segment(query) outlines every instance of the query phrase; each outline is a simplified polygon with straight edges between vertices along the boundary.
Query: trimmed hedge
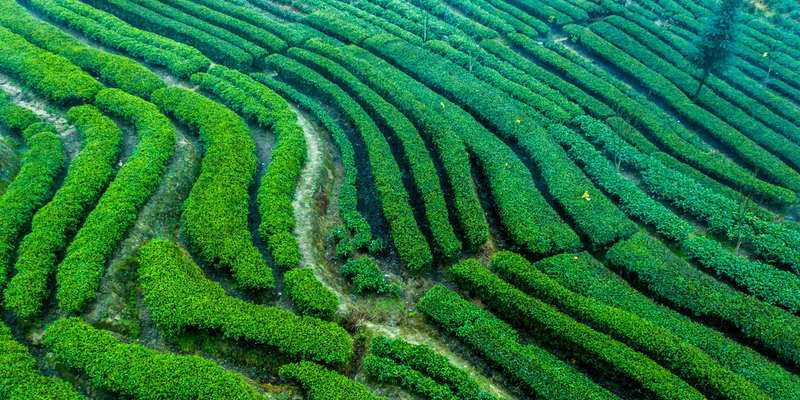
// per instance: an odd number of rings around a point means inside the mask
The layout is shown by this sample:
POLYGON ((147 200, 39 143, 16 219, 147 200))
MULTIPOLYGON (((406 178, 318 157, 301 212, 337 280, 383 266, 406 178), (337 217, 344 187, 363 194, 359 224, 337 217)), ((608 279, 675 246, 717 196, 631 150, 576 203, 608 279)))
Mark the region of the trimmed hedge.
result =
MULTIPOLYGON (((757 385, 762 392, 776 399, 788 400, 797 398, 800 393, 800 378, 787 371, 750 348, 718 331, 693 321, 688 317, 654 301, 634 289, 623 279, 609 270, 595 259, 584 254, 577 254, 578 260, 573 259, 568 262, 539 262, 535 266, 573 292, 592 298, 611 306, 627 311, 651 322, 655 325, 665 329, 706 353, 725 367, 757 385)), ((671 353, 665 356, 672 357, 671 353)))
POLYGON ((125 57, 101 51, 83 43, 54 26, 34 18, 21 6, 13 0, 0 0, 0 23, 13 32, 22 36, 31 43, 45 50, 64 57, 82 69, 98 76, 109 85, 121 88, 127 92, 146 99, 156 90, 167 86, 156 74, 136 62, 125 57))
POLYGON ((4 305, 23 318, 29 318, 38 313, 46 296, 48 277, 55 269, 59 253, 66 248, 68 239, 78 228, 81 221, 98 199, 113 175, 118 153, 122 142, 122 133, 115 123, 93 106, 85 105, 70 109, 66 115, 66 120, 77 128, 83 143, 82 151, 72 160, 66 177, 62 185, 55 194, 52 200, 34 215, 30 232, 23 240, 18 251, 19 256, 15 265, 18 272, 10 281, 7 289, 4 293, 4 305))
POLYGON ((620 309, 608 306, 594 299, 571 292, 537 269, 542 265, 542 269, 556 268, 551 265, 590 263, 592 259, 588 253, 558 255, 544 259, 532 265, 522 256, 506 251, 495 254, 492 258, 492 268, 498 275, 514 284, 521 290, 552 305, 572 317, 626 344, 635 350, 643 353, 692 385, 710 398, 739 399, 769 399, 756 386, 724 367, 700 350, 672 333, 636 315, 620 309))
MULTIPOLYGON (((640 190, 629 180, 621 176, 604 155, 596 150, 593 146, 576 133, 568 129, 552 130, 554 139, 563 146, 568 148, 568 155, 585 166, 584 171, 601 187, 619 199, 621 209, 629 215, 638 219, 654 227, 656 231, 679 243, 688 238, 693 229, 690 224, 682 220, 659 203, 640 190)), ((594 121, 593 124, 604 125, 598 121, 594 121)), ((592 117, 586 116, 582 118, 587 120, 592 117)), ((584 129, 599 129, 593 127, 584 129)))
POLYGON ((284 275, 287 292, 299 309, 303 315, 307 315, 322 319, 331 320, 338 306, 338 300, 335 294, 318 280, 310 268, 298 268, 290 271, 284 275))
POLYGON ((553 7, 545 2, 537 0, 509 0, 508 3, 533 16, 546 21, 557 26, 561 26, 573 23, 575 20, 570 16, 560 10, 557 10, 553 7))
POLYGON ((418 393, 434 400, 460 400, 447 387, 439 384, 415 370, 404 365, 400 365, 390 359, 376 357, 372 355, 368 355, 364 360, 363 367, 368 375, 373 377, 380 382, 389 383, 406 387, 410 391, 418 393))
POLYGON ((197 74, 192 77, 192 83, 220 96, 225 104, 250 119, 255 120, 266 129, 271 129, 278 137, 271 156, 271 160, 261 181, 257 197, 260 219, 259 234, 269 246, 277 267, 284 270, 298 267, 300 257, 298 244, 291 234, 294 225, 292 198, 294 187, 306 157, 306 145, 304 132, 297 122, 297 116, 290 110, 286 101, 273 91, 240 72, 216 65, 208 74, 197 74))
POLYGON ((344 13, 332 10, 319 10, 304 16, 303 21, 307 24, 335 38, 349 43, 360 44, 365 40, 376 33, 369 30, 352 21, 352 17, 349 17, 344 13))
POLYGON ((587 377, 543 349, 533 346, 522 346, 517 342, 518 334, 507 324, 441 285, 435 285, 417 304, 418 309, 440 324, 445 330, 455 334, 477 351, 496 364, 525 387, 543 398, 552 399, 617 399, 619 398, 593 382, 587 377))
MULTIPOLYGON (((235 44, 224 40, 217 36, 196 27, 191 23, 197 19, 190 17, 173 19, 153 11, 144 6, 129 0, 90 0, 85 3, 108 12, 138 28, 152 32, 198 49, 205 55, 217 62, 233 68, 242 69, 250 68, 253 63, 253 56, 249 53, 235 44)), ((197 25, 208 25, 200 20, 197 25)), ((222 36, 233 36, 231 33, 222 36)))
POLYGON ((295 379, 305 390, 305 394, 308 400, 376 400, 383 399, 372 394, 365 386, 317 364, 305 361, 303 362, 284 365, 279 369, 279 373, 282 378, 295 379))
POLYGON ((30 111, 11 103, 6 93, 0 90, 0 125, 12 132, 21 132, 26 141, 28 152, 22 155, 21 166, 17 175, 0 198, 0 295, 6 284, 12 255, 23 229, 31 220, 35 212, 51 198, 54 188, 54 180, 67 163, 63 153, 63 145, 53 126, 42 122, 30 111))
POLYGON ((102 84, 63 57, 45 51, 29 43, 22 37, 5 28, 0 25, 0 70, 17 78, 44 98, 60 104, 91 101, 96 93, 103 89, 102 84))
POLYGON ((197 356, 180 356, 168 354, 160 354, 140 344, 120 343, 117 338, 102 330, 94 328, 78 317, 59 320, 48 327, 43 338, 44 345, 55 354, 55 359, 70 368, 76 369, 90 376, 92 385, 140 400, 175 399, 251 400, 262 399, 240 375, 225 370, 213 362, 197 356))
POLYGON ((87 217, 81 228, 67 249, 65 258, 58 266, 57 280, 59 305, 63 310, 78 312, 95 297, 108 260, 136 220, 138 211, 159 183, 165 168, 173 153, 175 142, 175 132, 170 120, 160 113, 155 105, 118 89, 107 89, 98 93, 95 102, 99 109, 131 123, 137 131, 139 142, 104 193, 95 208, 87 217))
POLYGON ((454 260, 460 256, 462 247, 450 224, 447 207, 437 173, 425 144, 419 133, 409 120, 393 106, 340 65, 324 57, 302 49, 294 48, 289 50, 289 56, 313 69, 340 86, 357 101, 377 124, 384 129, 384 136, 398 136, 403 148, 397 150, 408 163, 416 186, 416 190, 421 198, 427 222, 427 227, 431 230, 434 243, 433 249, 436 254, 446 260, 454 260))
POLYGON ((428 345, 413 345, 401 339, 389 339, 383 336, 378 336, 373 338, 370 351, 375 356, 393 360, 400 364, 425 373, 437 380, 445 382, 460 399, 469 400, 496 400, 494 396, 481 389, 468 373, 456 367, 445 357, 436 353, 428 345))
POLYGON ((550 28, 547 24, 525 12, 501 0, 472 0, 473 3, 479 6, 487 11, 491 14, 499 17, 520 33, 530 37, 535 37, 540 34, 545 35, 550 32, 550 28))
POLYGON ((306 42, 306 48, 337 62, 355 75, 398 109, 417 127, 418 131, 434 144, 451 188, 456 217, 458 218, 464 239, 468 248, 473 249, 483 244, 488 236, 488 225, 480 203, 471 182, 469 158, 463 142, 455 131, 456 122, 451 118, 445 118, 436 106, 428 106, 436 99, 421 99, 425 92, 414 91, 396 81, 406 76, 382 60, 355 46, 337 47, 328 45, 316 40, 306 42))
MULTIPOLYGON (((449 25, 469 36, 478 39, 493 39, 498 37, 498 33, 494 30, 479 23, 471 19, 451 11, 448 5, 436 0, 410 0, 409 2, 417 7, 428 11, 430 16, 438 17, 444 24, 449 25)), ((416 20, 421 22, 421 18, 416 20)))
POLYGON ((141 248, 139 260, 139 273, 147 305, 152 310, 154 323, 169 335, 191 328, 220 330, 226 338, 244 339, 260 344, 277 347, 280 352, 290 357, 328 363, 343 363, 350 359, 353 343, 346 331, 337 325, 311 317, 299 317, 287 311, 258 305, 228 296, 219 284, 205 278, 202 271, 176 243, 156 238, 141 248))
POLYGON ((124 51, 135 57, 142 58, 145 62, 165 67, 174 74, 180 77, 186 77, 210 66, 210 61, 196 49, 153 33, 137 29, 116 17, 103 11, 74 0, 28 0, 31 7, 55 21, 81 32, 87 37, 112 48, 124 51))
POLYGON ((85 398, 77 394, 70 384, 55 378, 42 376, 38 373, 39 368, 36 361, 25 346, 15 341, 9 328, 0 322, 0 397, 6 400, 26 400, 30 399, 45 400, 79 400, 85 398))
POLYGON ((397 25, 381 17, 365 11, 348 3, 335 0, 311 0, 316 3, 317 1, 325 2, 326 8, 330 9, 330 7, 337 9, 345 14, 350 14, 347 18, 351 21, 355 20, 349 16, 357 18, 356 22, 365 27, 370 32, 378 32, 382 33, 387 32, 398 36, 415 43, 422 43, 421 37, 417 36, 397 25))
POLYGON ((734 290, 692 267, 672 253, 661 243, 646 235, 637 235, 632 238, 614 245, 607 254, 608 260, 619 268, 638 277, 639 282, 660 297, 679 307, 686 309, 697 315, 707 316, 732 325, 739 329, 747 338, 776 353, 782 359, 795 365, 800 364, 800 319, 776 307, 757 300, 750 296, 734 290), (752 319, 750 315, 760 315, 759 319, 752 319))
MULTIPOLYGON (((497 89, 477 79, 459 67, 425 50, 390 36, 376 36, 365 42, 367 48, 406 70, 432 88, 446 93, 449 98, 465 107, 498 130, 506 139, 517 141, 528 156, 530 156, 540 169, 542 177, 554 198, 594 247, 602 247, 629 236, 638 229, 603 193, 598 190, 535 120, 537 113, 528 107, 509 98, 497 89), (591 191, 592 201, 586 201, 580 197, 586 191, 591 191)), ((550 129, 567 129, 556 124, 550 129)))
POLYGON ((152 100, 163 113, 173 115, 181 122, 198 133, 204 152, 200 174, 184 204, 183 215, 183 229, 197 253, 206 260, 220 266, 229 267, 237 281, 246 288, 257 289, 272 288, 274 284, 271 270, 263 260, 260 253, 253 245, 247 223, 249 198, 248 188, 252 182, 257 162, 252 134, 245 122, 228 108, 191 91, 180 88, 169 88, 153 93, 152 100))
POLYGON ((665 101, 681 115, 702 127, 710 134, 753 166, 768 176, 776 183, 796 191, 800 190, 800 175, 789 167, 776 157, 730 126, 711 113, 694 104, 683 92, 665 78, 644 65, 586 28, 573 25, 564 27, 567 33, 576 36, 581 44, 592 51, 641 81, 644 86, 652 90, 665 101))
POLYGON ((341 276, 352 282, 354 292, 360 294, 366 291, 371 291, 380 294, 386 292, 399 296, 400 288, 395 284, 387 284, 381 270, 373 260, 367 257, 348 260, 340 269, 341 276))
POLYGON ((654 397, 662 399, 706 399, 697 390, 644 355, 615 340, 610 337, 576 321, 549 305, 518 290, 492 273, 472 258, 458 264, 450 269, 451 277, 459 286, 476 294, 491 307, 509 319, 519 322, 526 327, 528 332, 566 351, 574 358, 581 359, 609 378, 619 380, 643 391, 647 397, 654 397))
MULTIPOLYGON (((509 35, 512 42, 523 49, 525 53, 565 74, 568 79, 579 84, 587 90, 618 107, 635 122, 643 127, 676 156, 716 178, 755 192, 773 202, 780 204, 791 204, 797 197, 792 191, 757 179, 749 172, 719 154, 703 152, 684 139, 671 129, 666 129, 666 115, 638 103, 609 83, 589 72, 580 66, 566 59, 554 51, 548 49, 521 35, 509 35)), ((599 113, 591 112, 593 103, 586 103, 577 98, 577 102, 589 110, 591 114, 603 118, 599 113)))
POLYGON ((352 233, 354 247, 361 248, 368 246, 372 240, 371 227, 364 217, 357 209, 357 172, 355 163, 353 146, 344 132, 335 120, 318 104, 292 87, 263 74, 253 74, 252 78, 263 84, 283 97, 297 103, 300 108, 307 111, 330 133, 340 152, 345 172, 344 181, 340 187, 338 199, 339 203, 339 211, 344 221, 345 225, 352 233))
POLYGON ((366 145, 369 161, 384 213, 392 232, 393 239, 403 263, 413 272, 418 272, 430 266, 433 260, 430 249, 414 218, 407 193, 401 178, 401 172, 385 138, 373 121, 361 107, 348 94, 316 72, 288 58, 277 54, 268 57, 265 61, 270 69, 278 71, 283 78, 301 86, 313 90, 338 107, 362 137, 366 145))

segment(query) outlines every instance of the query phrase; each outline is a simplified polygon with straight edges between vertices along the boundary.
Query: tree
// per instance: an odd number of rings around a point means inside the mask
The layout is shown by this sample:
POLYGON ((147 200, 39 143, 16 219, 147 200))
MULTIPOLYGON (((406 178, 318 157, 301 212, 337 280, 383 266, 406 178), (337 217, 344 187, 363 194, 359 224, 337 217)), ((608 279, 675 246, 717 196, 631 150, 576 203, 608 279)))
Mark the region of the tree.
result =
POLYGON ((696 50, 690 57, 692 62, 702 73, 698 87, 692 100, 696 100, 707 79, 712 73, 720 71, 726 67, 734 51, 738 37, 738 25, 741 13, 740 9, 744 0, 722 0, 721 4, 717 6, 712 14, 705 22, 705 26, 694 43, 696 50))

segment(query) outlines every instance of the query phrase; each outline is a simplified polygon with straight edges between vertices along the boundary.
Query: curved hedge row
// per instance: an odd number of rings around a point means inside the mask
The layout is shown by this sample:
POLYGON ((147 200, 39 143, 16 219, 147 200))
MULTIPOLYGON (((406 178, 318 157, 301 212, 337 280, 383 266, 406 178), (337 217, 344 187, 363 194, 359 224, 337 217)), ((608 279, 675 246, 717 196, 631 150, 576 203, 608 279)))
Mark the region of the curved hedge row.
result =
POLYGON ((310 268, 297 268, 290 271, 286 272, 284 276, 288 294, 300 310, 302 314, 322 319, 331 320, 338 306, 338 300, 335 294, 318 280, 310 268))
MULTIPOLYGON (((335 0, 322 0, 327 6, 332 7, 358 18, 362 23, 374 26, 379 33, 388 32, 415 43, 422 43, 422 38, 404 29, 398 25, 381 17, 365 11, 348 3, 335 0)), ((316 2, 320 0, 311 0, 316 2)))
MULTIPOLYGON (((595 182, 609 193, 619 198, 621 209, 629 215, 635 217, 652 226, 660 233, 671 239, 680 243, 690 235, 693 229, 690 224, 682 220, 659 203, 651 198, 634 185, 631 181, 623 177, 619 173, 603 155, 576 133, 568 129, 555 129, 551 131, 555 140, 563 146, 567 147, 569 156, 584 165, 584 170, 595 182)), ((604 125, 595 119, 594 124, 604 125)), ((586 116, 581 118, 590 119, 586 116)))
POLYGON ((5 286, 12 254, 24 226, 29 223, 35 212, 49 200, 53 193, 54 180, 66 163, 63 153, 63 145, 53 126, 45 123, 40 123, 38 117, 31 111, 11 103, 7 94, 0 90, 0 126, 12 132, 21 132, 26 141, 28 152, 22 156, 21 167, 17 175, 0 198, 0 295, 5 286))
POLYGON ((626 272, 636 274, 640 282, 659 296, 677 306, 690 310, 696 315, 706 315, 735 326, 751 341, 756 341, 766 348, 777 353, 780 358, 795 365, 800 364, 800 319, 780 309, 757 300, 750 296, 734 290, 692 267, 672 253, 661 243, 646 235, 637 235, 630 239, 616 244, 606 253, 609 261, 626 272), (751 319, 750 315, 760 315, 759 319, 751 319))
POLYGON ((299 382, 306 392, 306 396, 308 400, 379 400, 380 398, 374 395, 363 385, 347 378, 337 373, 319 365, 309 362, 303 362, 284 365, 280 368, 279 373, 281 377, 293 379, 299 382))
POLYGON ((729 279, 755 296, 770 304, 781 306, 792 313, 797 313, 800 308, 800 280, 796 275, 756 261, 752 262, 743 257, 736 256, 724 250, 717 241, 705 237, 699 236, 683 241, 682 248, 686 250, 691 257, 697 259, 699 263, 719 276, 729 279))
MULTIPOLYGON (((679 338, 696 347, 710 356, 724 367, 757 385, 761 391, 775 399, 788 400, 797 398, 800 393, 800 377, 794 375, 750 348, 718 331, 693 321, 688 317, 654 301, 631 287, 627 281, 612 272, 595 259, 585 254, 578 254, 570 260, 564 257, 552 258, 535 264, 536 268, 541 270, 569 290, 613 307, 627 311, 669 331, 679 338)), ((664 354, 670 358, 672 354, 664 354)))
POLYGON ((270 68, 280 72, 282 77, 304 87, 312 88, 342 110, 348 120, 357 130, 366 144, 370 164, 384 213, 392 232, 393 239, 402 260, 413 273, 428 267, 433 262, 430 249, 414 218, 402 180, 400 170, 385 138, 373 121, 359 105, 341 89, 313 70, 281 55, 273 55, 264 60, 270 68))
MULTIPOLYGON (((509 140, 516 140, 539 167, 544 180, 556 202, 562 206, 581 232, 587 235, 591 244, 596 247, 602 247, 629 236, 638 229, 603 193, 598 190, 564 152, 536 122, 534 118, 537 113, 528 107, 513 100, 497 89, 477 79, 459 67, 418 47, 389 36, 376 36, 365 42, 367 48, 415 75, 424 83, 447 94, 450 98, 464 106, 495 128, 509 140), (592 201, 586 201, 580 196, 587 191, 591 192, 592 201)), ((553 125, 552 129, 560 129, 553 125)))
MULTIPOLYGON (((525 53, 565 74, 567 78, 583 87, 587 90, 619 108, 628 116, 643 127, 676 156, 716 178, 753 191, 773 202, 780 204, 791 204, 795 199, 795 194, 789 190, 757 179, 749 172, 719 154, 702 152, 684 139, 671 129, 667 129, 664 116, 638 103, 612 85, 556 53, 520 35, 510 35, 509 37, 514 44, 524 49, 525 53)), ((587 108, 592 114, 604 119, 602 111, 592 112, 595 103, 576 96, 572 96, 581 105, 587 108)), ((517 62, 523 65, 531 63, 519 56, 517 62)), ((526 71, 536 71, 533 66, 529 66, 526 71)))
POLYGON ((414 91, 396 81, 403 74, 382 60, 355 46, 337 47, 327 45, 317 40, 312 40, 305 44, 306 48, 337 62, 368 85, 382 97, 389 101, 409 119, 426 138, 434 144, 451 188, 455 212, 468 248, 473 249, 483 244, 488 236, 488 224, 471 181, 469 159, 464 143, 456 132, 456 121, 452 118, 445 118, 436 106, 428 106, 439 103, 432 98, 421 98, 425 92, 414 91))
POLYGON ((644 86, 650 89, 685 118, 701 126, 714 137, 753 166, 768 176, 776 183, 796 191, 800 191, 800 175, 774 156, 747 137, 730 126, 711 113, 694 104, 685 94, 668 80, 598 36, 586 28, 572 25, 564 27, 566 32, 577 37, 582 45, 641 81, 644 86))
POLYGON ((125 57, 105 52, 82 43, 54 26, 34 18, 21 6, 13 0, 0 0, 0 23, 13 32, 22 36, 31 43, 45 50, 64 57, 84 70, 93 73, 112 86, 120 87, 127 92, 146 99, 156 90, 167 85, 156 75, 143 66, 125 57))
POLYGON ((610 379, 618 379, 643 391, 646 395, 662 399, 706 399, 703 395, 684 381, 647 357, 610 337, 578 322, 549 305, 518 290, 492 273, 473 259, 468 259, 451 268, 452 279, 461 287, 477 294, 483 301, 503 315, 528 327, 527 331, 537 337, 542 337, 550 343, 568 352, 571 357, 583 360, 610 379))
POLYGON ((453 260, 460 256, 462 247, 461 242, 457 239, 449 222, 449 215, 437 172, 422 138, 410 121, 393 106, 340 65, 324 57, 302 49, 294 48, 289 50, 289 56, 303 63, 339 85, 355 99, 385 131, 384 136, 397 135, 402 145, 402 150, 398 149, 408 163, 424 208, 428 228, 431 230, 434 243, 433 251, 446 260, 453 260))
POLYGON ((29 43, 22 37, 1 26, 0 27, 0 71, 19 78, 26 85, 48 100, 60 103, 86 102, 91 101, 96 93, 103 89, 102 85, 89 75, 62 56, 58 56, 43 50, 29 43))
POLYGON ((343 13, 333 10, 319 10, 304 16, 303 21, 307 24, 335 38, 349 43, 360 44, 375 33, 366 28, 355 23, 343 13))
POLYGON ((271 90, 238 71, 231 70, 223 66, 214 66, 207 75, 203 73, 192 76, 192 83, 220 96, 227 106, 256 121, 266 129, 272 129, 278 138, 271 155, 271 160, 261 181, 257 198, 261 221, 258 232, 268 244, 275 260, 276 266, 283 270, 297 267, 300 259, 298 244, 291 234, 294 227, 293 207, 291 202, 295 184, 299 175, 306 156, 306 143, 303 131, 297 122, 297 117, 289 108, 285 100, 271 90))
POLYGON ((160 113, 155 105, 118 89, 107 89, 96 94, 95 103, 99 109, 131 123, 137 131, 139 142, 133 152, 122 166, 94 209, 88 216, 72 242, 67 248, 66 256, 58 266, 57 280, 59 305, 63 310, 78 312, 95 297, 107 262, 119 243, 137 219, 138 211, 159 183, 165 168, 173 153, 175 142, 175 132, 170 120, 160 113))
POLYGON ((213 362, 197 356, 181 356, 157 353, 140 344, 120 343, 117 338, 102 330, 94 328, 78 317, 59 320, 47 328, 43 338, 44 345, 55 354, 55 359, 68 367, 79 370, 90 377, 92 385, 140 400, 175 399, 244 400, 256 400, 262 398, 237 374, 225 370, 213 362))
POLYGON ((71 108, 66 115, 67 121, 77 127, 84 145, 80 153, 72 160, 65 180, 50 202, 39 210, 34 216, 30 233, 23 239, 18 252, 19 256, 15 266, 18 272, 11 280, 4 294, 4 305, 23 318, 31 317, 38 312, 46 295, 48 277, 55 268, 59 253, 67 246, 67 239, 78 229, 78 225, 100 196, 113 175, 119 149, 122 142, 122 132, 111 119, 102 115, 98 109, 90 105, 71 108))
POLYGON ((393 360, 400 364, 405 365, 413 369, 426 373, 435 379, 445 382, 460 399, 469 400, 496 400, 494 396, 481 389, 468 373, 456 367, 445 357, 436 353, 428 345, 413 345, 400 339, 391 339, 381 336, 376 336, 372 341, 370 352, 376 356, 393 360))
MULTIPOLYGON (((797 170, 800 165, 800 145, 777 133, 772 128, 797 134, 799 130, 787 121, 766 118, 771 112, 750 100, 740 92, 736 91, 720 80, 711 79, 706 91, 701 91, 695 103, 702 106, 767 150, 782 157, 797 170), (730 98, 737 106, 721 98, 709 89, 714 89, 722 95, 730 98), (764 123, 757 121, 756 118, 765 119, 764 123)), ((665 78, 689 96, 694 93, 700 83, 689 73, 685 73, 672 63, 666 61, 632 38, 628 34, 605 22, 590 24, 590 30, 615 46, 665 78)))
POLYGON ((371 376, 380 382, 398 385, 405 387, 409 390, 420 394, 426 397, 437 400, 460 400, 447 387, 439 384, 415 370, 404 365, 400 365, 388 358, 380 358, 369 354, 364 360, 363 365, 367 375, 371 376))
POLYGON ((55 378, 45 377, 38 373, 39 368, 36 361, 25 346, 15 341, 9 328, 0 322, 0 397, 7 400, 25 400, 29 399, 48 400, 79 400, 85 398, 75 392, 70 384, 55 378))
POLYGON ((138 28, 146 30, 185 44, 200 50, 203 54, 220 63, 233 68, 246 69, 253 65, 253 56, 245 50, 214 35, 192 26, 189 21, 185 21, 178 19, 172 19, 155 12, 130 0, 90 0, 85 3, 97 8, 107 11, 138 28))
POLYGON ((429 13, 430 17, 438 17, 444 24, 449 25, 469 36, 481 39, 492 39, 498 37, 498 33, 494 30, 459 14, 451 11, 447 4, 434 0, 410 0, 409 2, 415 6, 425 10, 429 13))
POLYGON ((353 238, 353 243, 356 248, 362 248, 368 246, 372 239, 371 228, 365 218, 357 211, 357 172, 355 163, 353 146, 344 132, 335 120, 318 104, 289 85, 280 82, 263 74, 253 74, 252 77, 257 81, 263 84, 283 97, 297 103, 300 108, 307 111, 329 132, 340 151, 345 173, 344 181, 339 190, 339 211, 347 228, 351 230, 353 238))
POLYGON ((545 35, 550 32, 550 26, 541 21, 513 6, 500 0, 472 0, 472 3, 487 11, 491 14, 497 16, 520 33, 530 37, 535 37, 540 34, 545 35))
POLYGON ((454 333, 474 349, 499 366, 510 376, 520 382, 527 388, 543 398, 559 400, 584 399, 617 399, 619 398, 596 384, 572 366, 560 360, 543 349, 533 346, 522 346, 517 342, 518 334, 507 324, 441 285, 435 285, 417 304, 418 309, 443 326, 445 330, 454 333))
POLYGON ((55 21, 82 32, 86 37, 97 41, 113 48, 124 51, 135 57, 142 58, 145 62, 166 67, 171 72, 180 77, 185 77, 204 69, 210 65, 210 61, 195 48, 174 41, 153 33, 137 29, 116 17, 103 11, 74 0, 28 0, 31 7, 55 21))
POLYGON ((153 312, 153 321, 168 334, 174 334, 191 327, 219 330, 228 338, 249 340, 260 344, 277 347, 279 351, 293 358, 306 359, 327 363, 342 363, 348 361, 352 350, 352 341, 346 331, 337 325, 309 317, 299 317, 287 311, 258 305, 228 296, 219 284, 206 279, 200 268, 189 259, 177 244, 161 239, 154 239, 141 248, 139 273, 147 305, 153 312))
POLYGON ((653 195, 666 200, 706 222, 712 232, 726 234, 730 240, 740 241, 752 247, 754 254, 768 261, 775 261, 793 268, 796 272, 800 270, 800 235, 785 228, 777 223, 765 221, 762 217, 742 208, 736 201, 717 194, 688 177, 664 165, 659 161, 640 152, 614 134, 605 126, 588 117, 580 117, 575 119, 591 142, 599 144, 621 162, 632 166, 641 172, 644 181, 653 195))
POLYGON ((520 290, 549 303, 570 316, 626 344, 635 350, 643 353, 698 389, 709 398, 732 399, 769 399, 756 386, 724 367, 700 350, 666 329, 660 327, 636 315, 620 309, 608 306, 594 299, 571 292, 537 269, 541 264, 543 269, 559 268, 552 265, 571 265, 591 262, 591 257, 588 253, 558 255, 544 259, 532 265, 522 256, 509 252, 498 252, 492 258, 492 268, 499 276, 515 284, 520 290))
POLYGON ((245 287, 254 289, 271 288, 274 283, 271 270, 263 260, 260 253, 253 245, 247 222, 249 198, 248 187, 252 182, 257 162, 252 134, 244 121, 229 109, 196 93, 180 88, 169 88, 153 93, 152 100, 163 113, 173 114, 176 118, 198 134, 204 150, 200 174, 184 204, 183 215, 183 229, 199 255, 208 261, 231 269, 236 280, 245 287))

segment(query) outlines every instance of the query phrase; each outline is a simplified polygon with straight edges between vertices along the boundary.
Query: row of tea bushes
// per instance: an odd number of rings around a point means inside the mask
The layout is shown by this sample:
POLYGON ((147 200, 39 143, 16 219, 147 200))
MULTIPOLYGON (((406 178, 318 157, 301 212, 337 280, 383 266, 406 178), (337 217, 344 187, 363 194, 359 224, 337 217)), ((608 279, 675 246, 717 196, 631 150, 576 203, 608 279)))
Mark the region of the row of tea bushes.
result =
POLYGON ((390 359, 377 357, 369 354, 364 360, 363 367, 367 374, 380 382, 398 385, 406 388, 410 391, 418 393, 428 398, 444 400, 459 400, 447 387, 439 384, 434 380, 407 366, 398 364, 394 361, 390 359))
POLYGON ((161 113, 155 105, 118 89, 105 89, 96 96, 95 103, 98 108, 133 125, 139 138, 139 142, 98 202, 97 206, 87 217, 80 230, 67 248, 66 255, 58 267, 57 279, 59 305, 63 310, 77 312, 94 299, 108 260, 136 220, 140 208, 160 182, 163 173, 173 153, 176 139, 171 121, 161 113))
POLYGON ((278 370, 281 377, 296 380, 305 390, 307 400, 379 400, 380 398, 372 394, 365 386, 337 373, 317 364, 306 361, 297 363, 284 365, 278 370))
POLYGON ((151 99, 163 113, 172 115, 198 134, 203 147, 203 157, 200 174, 184 204, 183 213, 183 229, 197 253, 207 261, 232 270, 235 279, 244 287, 254 289, 270 288, 274 285, 271 269, 266 265, 259 252, 253 245, 247 222, 249 198, 248 189, 253 180, 257 162, 252 134, 245 122, 228 108, 191 91, 180 88, 167 88, 154 93, 151 99))
POLYGON ((257 344, 277 347, 280 352, 290 357, 332 364, 347 362, 351 357, 353 342, 347 332, 336 324, 309 317, 299 317, 288 311, 258 305, 228 296, 218 283, 208 280, 200 269, 176 243, 156 238, 141 248, 139 260, 139 273, 147 305, 153 312, 153 320, 168 336, 188 329, 197 328, 219 331, 227 338, 244 339, 257 344))
POLYGON ((43 341, 45 347, 54 353, 56 360, 68 367, 84 372, 90 378, 92 385, 140 400, 173 399, 248 400, 259 400, 263 397, 255 393, 254 389, 237 374, 225 370, 213 362, 197 356, 182 356, 158 353, 140 344, 121 343, 117 338, 84 322, 78 317, 60 319, 46 329, 43 341))
POLYGON ((76 127, 82 139, 83 147, 79 154, 72 160, 65 179, 51 201, 35 214, 31 226, 31 232, 24 237, 18 251, 18 258, 15 265, 17 273, 11 280, 4 294, 4 305, 23 318, 29 318, 38 313, 47 294, 47 284, 50 274, 55 270, 59 255, 67 246, 67 241, 77 230, 83 219, 96 203, 114 174, 114 168, 122 141, 122 132, 111 119, 105 116, 94 106, 85 105, 72 108, 66 115, 67 121, 76 127))

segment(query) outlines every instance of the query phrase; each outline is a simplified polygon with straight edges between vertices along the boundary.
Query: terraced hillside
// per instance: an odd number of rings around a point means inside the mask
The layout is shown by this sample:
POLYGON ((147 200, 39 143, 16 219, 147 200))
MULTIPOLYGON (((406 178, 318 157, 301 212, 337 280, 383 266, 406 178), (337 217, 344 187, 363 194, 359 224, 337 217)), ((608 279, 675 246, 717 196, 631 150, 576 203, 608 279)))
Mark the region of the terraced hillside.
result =
POLYGON ((725 66, 705 70, 696 56, 722 3, 707 0, 0 0, 0 399, 293 399, 326 400, 375 399, 675 399, 798 400, 800 393, 800 10, 792 1, 725 2, 738 7, 725 66))

